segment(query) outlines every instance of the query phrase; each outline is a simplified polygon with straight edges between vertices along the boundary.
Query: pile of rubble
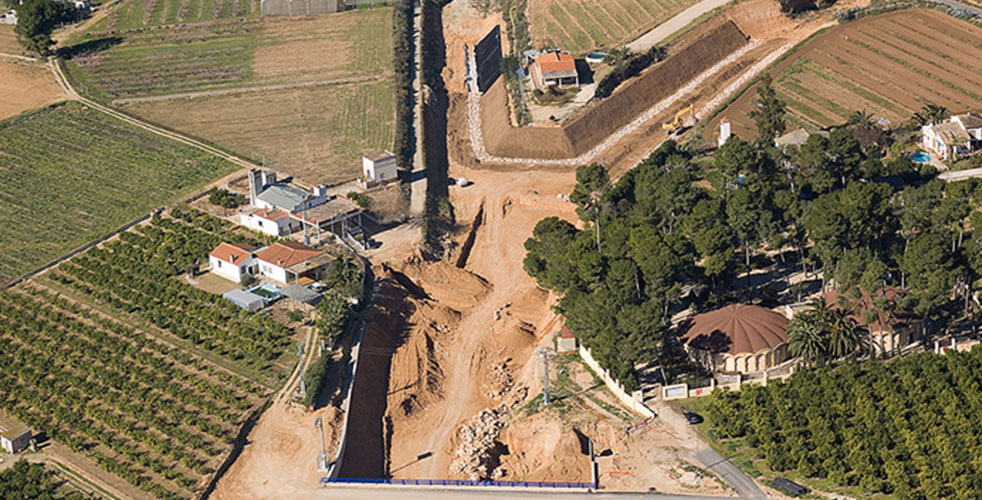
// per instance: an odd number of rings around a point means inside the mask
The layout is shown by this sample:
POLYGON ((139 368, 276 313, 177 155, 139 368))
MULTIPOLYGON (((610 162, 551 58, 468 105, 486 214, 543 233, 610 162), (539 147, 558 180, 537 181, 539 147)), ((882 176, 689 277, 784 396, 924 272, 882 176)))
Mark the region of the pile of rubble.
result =
POLYGON ((504 476, 506 471, 499 467, 498 455, 501 445, 498 440, 503 426, 503 418, 519 406, 528 395, 528 386, 516 386, 507 365, 510 359, 492 365, 487 386, 485 392, 485 396, 500 401, 496 407, 484 409, 462 426, 458 434, 460 443, 450 470, 453 476, 462 476, 471 480, 496 480, 504 476))

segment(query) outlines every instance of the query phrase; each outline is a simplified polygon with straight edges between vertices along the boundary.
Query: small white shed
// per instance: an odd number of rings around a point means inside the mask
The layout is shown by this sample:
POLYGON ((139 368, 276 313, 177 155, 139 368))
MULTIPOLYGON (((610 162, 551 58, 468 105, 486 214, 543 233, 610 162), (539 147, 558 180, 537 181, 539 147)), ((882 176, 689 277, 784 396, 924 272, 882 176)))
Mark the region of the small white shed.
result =
POLYGON ((388 151, 377 151, 364 156, 363 159, 363 176, 362 181, 367 185, 372 185, 394 181, 397 177, 397 159, 395 155, 388 151))

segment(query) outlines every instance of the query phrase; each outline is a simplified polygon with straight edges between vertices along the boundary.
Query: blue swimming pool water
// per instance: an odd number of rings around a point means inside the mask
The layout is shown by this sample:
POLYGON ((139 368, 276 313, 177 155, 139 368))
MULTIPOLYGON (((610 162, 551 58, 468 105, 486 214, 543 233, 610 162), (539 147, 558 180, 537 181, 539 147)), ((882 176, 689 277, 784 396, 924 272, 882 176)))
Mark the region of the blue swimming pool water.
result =
POLYGON ((929 162, 932 158, 926 153, 921 152, 917 152, 910 155, 911 160, 915 162, 924 163, 929 162))

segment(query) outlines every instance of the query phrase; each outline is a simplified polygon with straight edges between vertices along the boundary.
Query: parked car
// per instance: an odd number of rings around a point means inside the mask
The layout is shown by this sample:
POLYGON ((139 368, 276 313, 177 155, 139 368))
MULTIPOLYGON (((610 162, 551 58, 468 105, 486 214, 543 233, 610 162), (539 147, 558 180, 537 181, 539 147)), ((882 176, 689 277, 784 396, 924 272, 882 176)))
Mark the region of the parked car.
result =
POLYGON ((702 423, 704 420, 702 416, 694 412, 686 412, 683 414, 686 419, 688 423, 693 425, 702 423))

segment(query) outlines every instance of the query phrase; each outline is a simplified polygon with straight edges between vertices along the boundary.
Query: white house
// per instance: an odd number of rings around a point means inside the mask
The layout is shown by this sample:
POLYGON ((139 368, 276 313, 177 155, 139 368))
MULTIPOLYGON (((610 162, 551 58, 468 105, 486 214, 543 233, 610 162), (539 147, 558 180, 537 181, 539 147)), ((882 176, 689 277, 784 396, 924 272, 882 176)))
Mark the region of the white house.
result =
POLYGON ((258 265, 254 256, 256 251, 255 247, 248 245, 227 243, 223 242, 210 253, 209 258, 212 271, 220 276, 235 282, 240 282, 244 274, 258 274, 258 265))
POLYGON ((240 223, 244 226, 276 237, 287 235, 301 229, 302 223, 292 218, 291 214, 281 209, 263 209, 253 208, 243 211, 240 215, 240 223))
POLYGON ((16 25, 18 20, 16 12, 14 9, 10 9, 10 10, 4 13, 0 14, 0 24, 7 24, 16 25))
POLYGON ((366 185, 374 185, 393 181, 397 179, 397 158, 393 153, 386 151, 377 151, 363 156, 363 172, 362 183, 366 185))
POLYGON ((12 454, 17 453, 29 447, 32 437, 30 429, 23 425, 18 423, 13 426, 8 430, 3 430, 0 434, 0 447, 8 453, 12 454))
POLYGON ((982 150, 982 114, 972 112, 953 116, 947 121, 939 124, 925 125, 922 129, 922 146, 938 158, 945 160, 969 154, 976 151, 982 150))
POLYGON ((534 87, 540 90, 544 90, 551 86, 563 87, 572 86, 580 86, 574 58, 569 53, 554 51, 538 56, 530 67, 530 73, 534 87))
POLYGON ((276 182, 276 173, 272 170, 265 170, 253 169, 248 173, 249 187, 249 197, 250 205, 256 208, 274 210, 279 209, 291 213, 300 212, 305 208, 311 208, 327 202, 327 188, 322 185, 316 186, 311 192, 292 186, 276 182))
POLYGON ((280 283, 288 284, 298 282, 303 274, 325 264, 330 261, 330 257, 323 252, 312 248, 298 242, 288 241, 281 241, 260 250, 255 257, 258 262, 260 275, 280 283))

